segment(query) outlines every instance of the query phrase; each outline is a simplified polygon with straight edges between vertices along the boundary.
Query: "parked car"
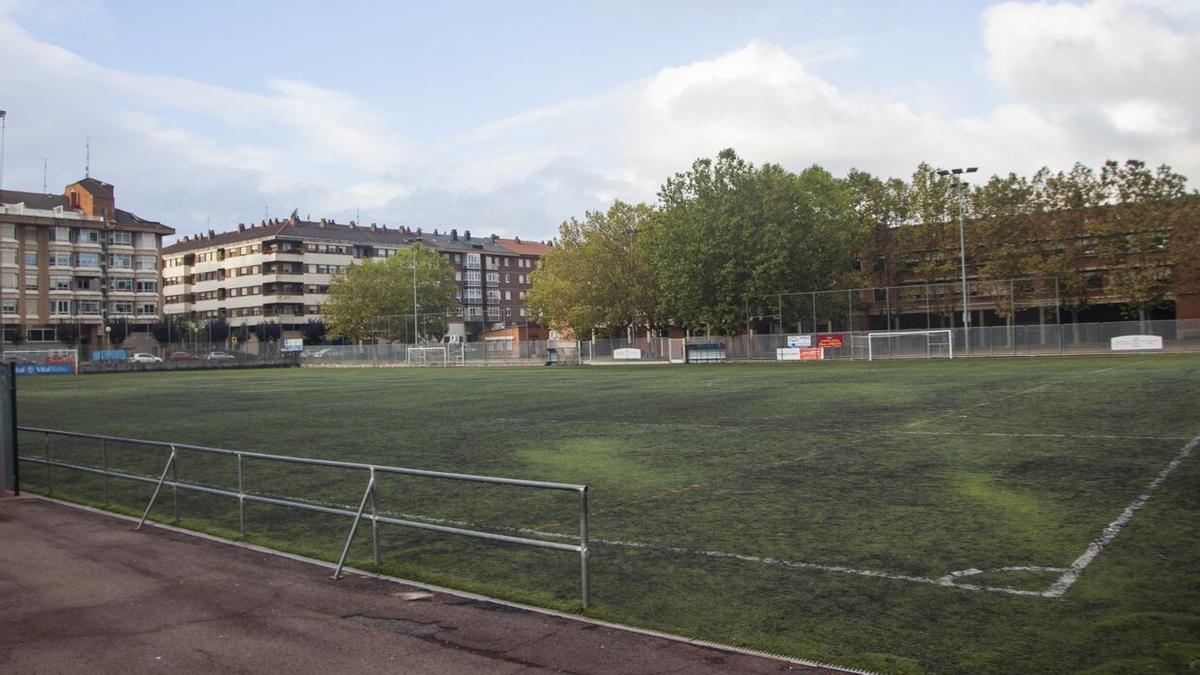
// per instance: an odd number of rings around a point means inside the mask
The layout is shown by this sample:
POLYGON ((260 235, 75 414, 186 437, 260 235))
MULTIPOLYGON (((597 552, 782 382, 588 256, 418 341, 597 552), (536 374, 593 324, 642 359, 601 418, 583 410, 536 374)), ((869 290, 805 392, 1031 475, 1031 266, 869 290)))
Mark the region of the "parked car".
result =
POLYGON ((208 354, 205 358, 210 361, 219 360, 236 360, 237 357, 231 354, 224 352, 215 351, 208 354))
POLYGON ((152 354, 146 353, 136 353, 127 358, 128 362, 137 363, 159 363, 163 361, 162 358, 152 354))
POLYGON ((169 354, 167 358, 168 361, 176 362, 181 361, 197 361, 201 360, 200 357, 188 352, 182 351, 177 351, 169 354))

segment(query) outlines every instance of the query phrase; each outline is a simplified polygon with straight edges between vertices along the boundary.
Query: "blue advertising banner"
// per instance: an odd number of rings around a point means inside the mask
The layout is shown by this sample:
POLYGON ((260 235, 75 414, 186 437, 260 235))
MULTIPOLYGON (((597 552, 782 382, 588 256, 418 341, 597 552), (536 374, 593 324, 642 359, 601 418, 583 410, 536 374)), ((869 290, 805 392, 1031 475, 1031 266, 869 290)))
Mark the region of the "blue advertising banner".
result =
POLYGON ((15 369, 17 375, 40 375, 63 374, 72 374, 72 366, 68 364, 17 364, 15 369))
POLYGON ((97 350, 92 353, 92 361, 125 361, 127 357, 126 350, 97 350))

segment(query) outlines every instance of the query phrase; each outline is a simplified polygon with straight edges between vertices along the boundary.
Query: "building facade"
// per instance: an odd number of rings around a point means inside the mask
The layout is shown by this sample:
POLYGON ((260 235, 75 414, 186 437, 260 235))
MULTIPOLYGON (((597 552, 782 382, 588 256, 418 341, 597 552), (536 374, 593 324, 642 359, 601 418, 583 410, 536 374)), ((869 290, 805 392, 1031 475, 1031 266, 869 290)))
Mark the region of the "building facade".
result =
POLYGON ((418 229, 342 224, 327 220, 313 222, 291 218, 238 226, 237 230, 185 237, 163 250, 165 314, 200 323, 222 319, 233 327, 278 324, 281 330, 299 330, 311 321, 321 321, 321 311, 332 277, 359 261, 392 257, 418 241, 443 255, 454 269, 459 305, 449 320, 448 335, 479 335, 493 328, 528 323, 524 298, 531 284, 530 275, 549 245, 495 237, 473 238, 469 232, 426 233, 418 229))
POLYGON ((174 234, 174 229, 115 207, 114 186, 89 177, 65 187, 62 195, 12 191, 0 191, 0 319, 5 343, 80 343, 104 346, 116 326, 120 335, 159 321, 163 304, 160 272, 162 236, 174 234))

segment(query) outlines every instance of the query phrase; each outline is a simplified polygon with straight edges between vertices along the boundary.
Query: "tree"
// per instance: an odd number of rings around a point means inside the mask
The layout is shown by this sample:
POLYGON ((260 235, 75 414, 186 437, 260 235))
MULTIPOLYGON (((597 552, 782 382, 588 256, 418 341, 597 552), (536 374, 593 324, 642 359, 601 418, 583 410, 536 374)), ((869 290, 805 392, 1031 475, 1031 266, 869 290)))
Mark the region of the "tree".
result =
POLYGON ((456 306, 456 287, 453 268, 441 255, 419 242, 385 260, 368 260, 352 265, 332 279, 322 313, 330 336, 356 342, 373 337, 394 340, 402 338, 415 343, 420 336, 413 336, 412 323, 415 262, 418 309, 422 313, 445 314, 456 306))
POLYGON ((645 204, 632 205, 617 201, 605 212, 587 212, 583 222, 573 218, 561 224, 557 245, 543 256, 541 266, 531 274, 533 286, 527 297, 527 303, 535 316, 555 328, 570 328, 579 336, 587 336, 597 331, 614 337, 625 329, 640 325, 652 328, 657 324, 657 291, 643 233, 649 226, 655 210, 645 204))
POLYGON ((648 243, 661 294, 660 312, 689 327, 702 327, 724 333, 741 331, 756 317, 774 314, 777 294, 796 289, 838 287, 858 278, 853 261, 861 245, 860 233, 846 224, 853 222, 848 190, 825 170, 814 166, 797 175, 771 163, 758 168, 740 159, 731 148, 720 152, 716 160, 698 159, 689 171, 670 178, 659 192, 661 209, 648 231, 648 243))
POLYGON ((305 343, 311 345, 320 343, 322 338, 327 333, 327 328, 323 322, 319 320, 310 320, 302 327, 302 332, 305 343))
POLYGON ((1107 269, 1106 290, 1121 300, 1128 316, 1144 320, 1151 309, 1164 303, 1173 284, 1173 273, 1168 249, 1171 236, 1171 219, 1181 201, 1186 195, 1186 179, 1164 165, 1152 172, 1142 161, 1128 160, 1124 165, 1109 160, 1101 171, 1101 184, 1110 207, 1103 210, 1102 218, 1097 226, 1097 255, 1103 266, 1107 269))

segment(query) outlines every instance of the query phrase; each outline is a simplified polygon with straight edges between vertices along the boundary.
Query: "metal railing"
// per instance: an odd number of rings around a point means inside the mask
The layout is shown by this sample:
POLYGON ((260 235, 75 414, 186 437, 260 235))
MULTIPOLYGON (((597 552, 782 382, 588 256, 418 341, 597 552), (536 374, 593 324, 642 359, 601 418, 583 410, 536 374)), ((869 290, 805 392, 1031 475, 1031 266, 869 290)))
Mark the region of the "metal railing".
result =
POLYGON ((580 585, 583 610, 588 608, 590 597, 589 582, 588 487, 584 485, 463 474, 233 450, 186 444, 128 438, 33 427, 18 426, 17 431, 44 435, 42 457, 25 454, 19 460, 46 466, 47 492, 53 494, 53 467, 102 475, 105 503, 109 501, 109 478, 113 477, 156 485, 136 528, 143 527, 164 486, 172 487, 174 520, 179 523, 179 489, 236 499, 238 503, 239 534, 245 537, 245 502, 253 502, 354 518, 333 575, 334 580, 340 577, 360 522, 364 519, 370 521, 373 559, 376 566, 381 563, 378 528, 380 523, 520 545, 578 553, 580 560, 580 585), (577 544, 555 542, 391 517, 379 514, 377 474, 391 474, 572 492, 579 495, 579 540, 577 544), (246 459, 366 471, 366 486, 356 511, 246 492, 244 481, 244 463, 246 459), (235 457, 237 462, 237 491, 179 481, 176 460, 180 450, 235 457), (108 443, 170 449, 170 454, 158 477, 130 473, 109 468, 108 443), (96 440, 101 442, 101 467, 61 461, 50 457, 50 436, 96 440))

